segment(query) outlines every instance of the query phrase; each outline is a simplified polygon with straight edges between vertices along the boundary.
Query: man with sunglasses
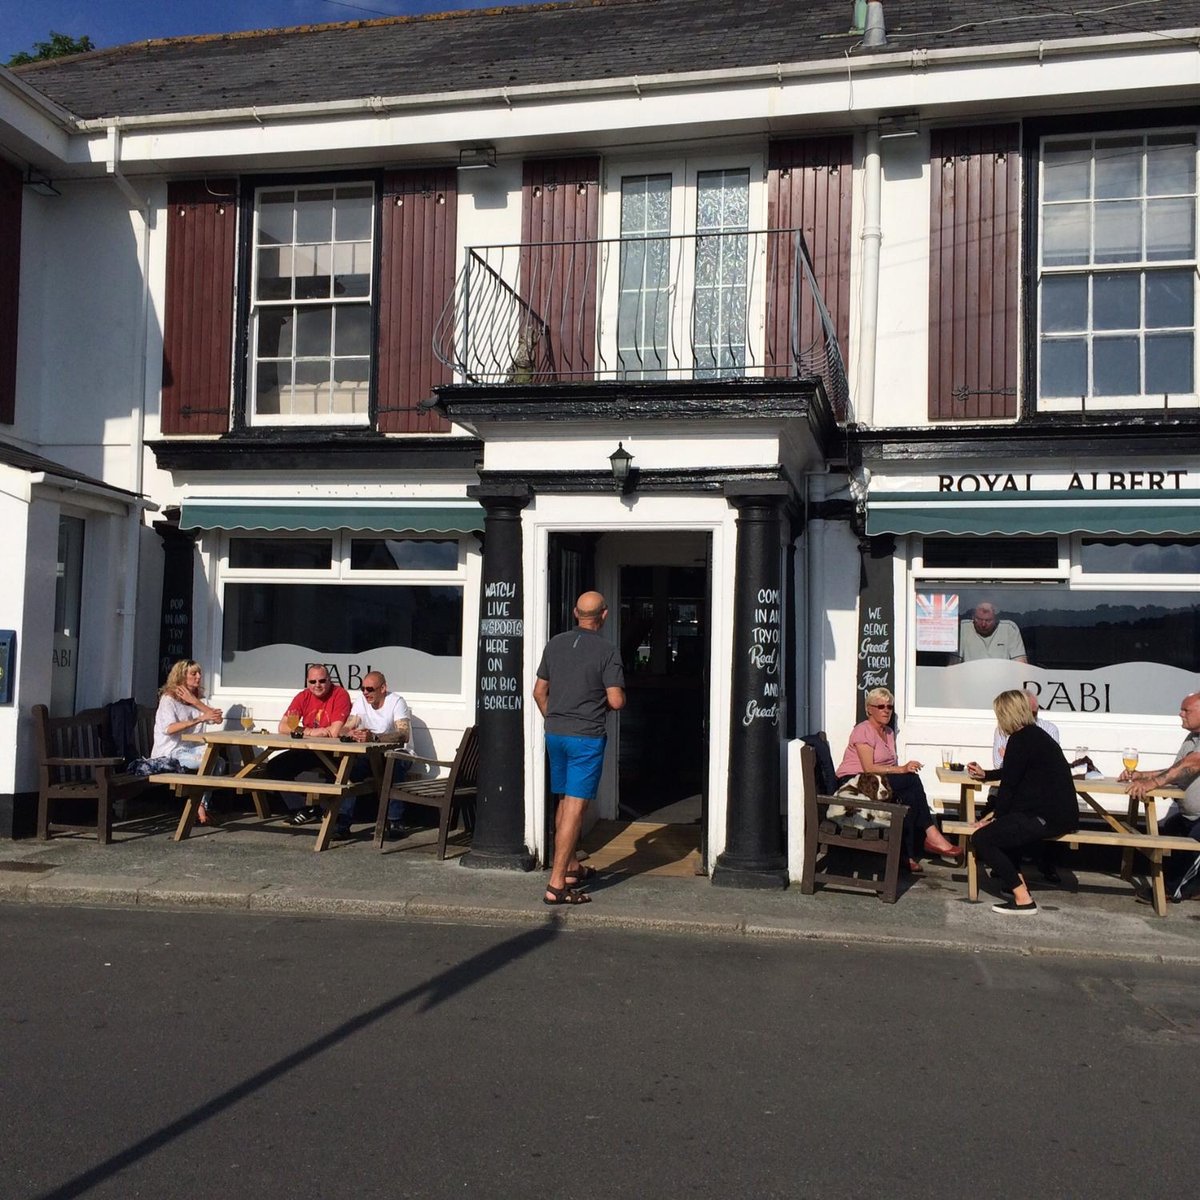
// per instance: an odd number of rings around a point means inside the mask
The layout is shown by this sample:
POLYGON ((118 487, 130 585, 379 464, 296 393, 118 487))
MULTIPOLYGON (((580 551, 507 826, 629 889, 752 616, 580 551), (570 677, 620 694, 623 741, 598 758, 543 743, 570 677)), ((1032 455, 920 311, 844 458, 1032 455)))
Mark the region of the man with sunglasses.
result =
MULTIPOLYGON (((342 729, 356 741, 390 743, 405 745, 411 740, 411 713, 404 697, 388 691, 386 679, 381 671, 370 671, 363 679, 359 694, 353 698, 350 716, 342 729)), ((402 821, 403 802, 394 800, 388 804, 387 831, 390 837, 402 837, 409 831, 402 821)), ((342 805, 337 828, 339 833, 348 834, 356 798, 348 796, 342 805)), ((366 770, 366 762, 364 758, 355 764, 356 770, 366 770)))
MULTIPOLYGON (((337 738, 350 715, 352 699, 343 687, 333 684, 328 671, 323 663, 310 663, 306 670, 306 687, 290 701, 278 728, 281 733, 291 733, 289 717, 298 717, 301 738, 337 738)), ((298 749, 286 751, 270 760, 264 772, 267 777, 278 779, 296 779, 302 771, 319 770, 325 773, 320 760, 313 752, 298 749)), ((289 809, 295 809, 290 821, 298 826, 319 819, 322 811, 317 807, 302 806, 298 798, 288 795, 283 798, 289 809)))

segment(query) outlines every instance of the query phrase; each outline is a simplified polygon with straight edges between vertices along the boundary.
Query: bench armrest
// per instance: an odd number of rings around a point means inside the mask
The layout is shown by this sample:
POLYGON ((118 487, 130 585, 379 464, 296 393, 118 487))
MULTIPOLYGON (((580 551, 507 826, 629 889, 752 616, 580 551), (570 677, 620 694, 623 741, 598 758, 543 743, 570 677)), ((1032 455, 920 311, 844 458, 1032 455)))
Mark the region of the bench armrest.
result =
POLYGON ((49 766, 65 766, 69 767, 90 766, 119 766, 124 764, 126 759, 119 757, 85 758, 61 757, 48 757, 42 760, 43 764, 49 766))
POLYGON ((385 751, 385 757, 400 759, 409 762, 448 767, 453 767, 453 760, 438 760, 412 754, 399 750, 385 751))
POLYGON ((909 806, 900 803, 876 801, 861 801, 858 797, 818 795, 815 802, 819 807, 835 804, 848 808, 870 812, 885 812, 902 820, 907 816, 909 806))

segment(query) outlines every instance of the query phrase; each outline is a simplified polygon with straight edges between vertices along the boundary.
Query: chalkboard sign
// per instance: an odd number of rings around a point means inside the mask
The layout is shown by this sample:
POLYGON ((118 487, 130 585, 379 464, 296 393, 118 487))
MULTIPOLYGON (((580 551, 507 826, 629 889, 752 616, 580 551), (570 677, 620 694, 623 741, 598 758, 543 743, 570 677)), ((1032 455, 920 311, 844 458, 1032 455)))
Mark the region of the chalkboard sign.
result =
POLYGON ((194 570, 194 541, 191 536, 160 529, 164 544, 164 559, 159 651, 159 681, 163 681, 174 662, 192 657, 193 582, 194 570))
POLYGON ((866 718, 865 696, 872 688, 883 687, 895 692, 894 632, 895 616, 893 573, 895 542, 893 537, 887 535, 869 539, 863 547, 857 649, 857 720, 866 718))

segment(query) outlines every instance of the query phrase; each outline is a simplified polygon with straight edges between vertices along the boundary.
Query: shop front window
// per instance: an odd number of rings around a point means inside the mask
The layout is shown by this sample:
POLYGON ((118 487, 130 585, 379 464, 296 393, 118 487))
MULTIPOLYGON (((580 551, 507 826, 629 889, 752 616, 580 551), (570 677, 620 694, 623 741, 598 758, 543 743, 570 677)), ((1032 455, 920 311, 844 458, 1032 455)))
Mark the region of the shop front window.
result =
POLYGON ((383 670, 390 688, 405 694, 457 695, 461 693, 465 562, 457 539, 427 539, 401 535, 365 538, 341 534, 325 538, 230 537, 224 562, 221 688, 296 690, 301 685, 308 662, 323 662, 341 685, 354 688, 369 670, 383 670))
MULTIPOLYGON (((914 576, 911 643, 915 648, 915 701, 920 708, 989 710, 995 694, 1008 688, 1028 688, 1038 694, 1043 708, 1058 713, 1171 716, 1182 696, 1194 690, 1200 670, 1200 541, 1081 538, 1063 552, 1063 570, 1058 579, 1003 579, 1004 570, 989 571, 990 579, 970 578, 970 567, 955 571, 942 548, 938 553, 945 575, 926 566, 914 576)), ((982 539, 965 539, 961 564, 979 555, 982 539)), ((1029 573, 1027 568, 1015 567, 1011 574, 1029 573)))

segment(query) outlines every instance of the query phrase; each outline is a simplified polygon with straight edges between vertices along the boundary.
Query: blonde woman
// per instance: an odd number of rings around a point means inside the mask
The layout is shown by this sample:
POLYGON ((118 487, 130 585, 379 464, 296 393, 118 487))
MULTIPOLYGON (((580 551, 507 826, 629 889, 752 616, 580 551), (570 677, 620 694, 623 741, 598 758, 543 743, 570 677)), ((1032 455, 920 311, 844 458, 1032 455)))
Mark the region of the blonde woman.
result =
MULTIPOLYGON (((204 703, 202 667, 193 660, 179 660, 172 666, 160 691, 155 720, 152 757, 173 758, 182 770, 198 771, 205 748, 201 743, 186 743, 181 739, 184 733, 203 729, 204 724, 223 722, 223 712, 204 703)), ((203 795, 198 811, 200 824, 212 823, 212 816, 209 811, 210 791, 203 795)))
POLYGON ((999 694, 992 703, 998 726, 1008 740, 1001 769, 987 772, 975 761, 966 768, 974 779, 1000 782, 974 829, 971 842, 979 858, 992 872, 1010 898, 993 905, 993 910, 1007 915, 1034 914, 1039 910, 1019 869, 1022 854, 1041 841, 1079 828, 1078 802, 1068 762, 1056 741, 1036 724, 1026 692, 1014 689, 999 694))
POLYGON ((891 726, 894 710, 894 697, 888 689, 879 687, 868 692, 866 698, 867 719, 855 726, 850 735, 846 753, 838 769, 839 783, 863 772, 886 776, 892 788, 894 801, 908 806, 909 811, 903 829, 904 863, 910 872, 919 873, 922 869, 918 860, 917 837, 923 834, 923 848, 931 853, 956 861, 964 852, 948 840, 937 827, 918 773, 922 764, 914 759, 901 765, 897 756, 895 733, 891 726))

